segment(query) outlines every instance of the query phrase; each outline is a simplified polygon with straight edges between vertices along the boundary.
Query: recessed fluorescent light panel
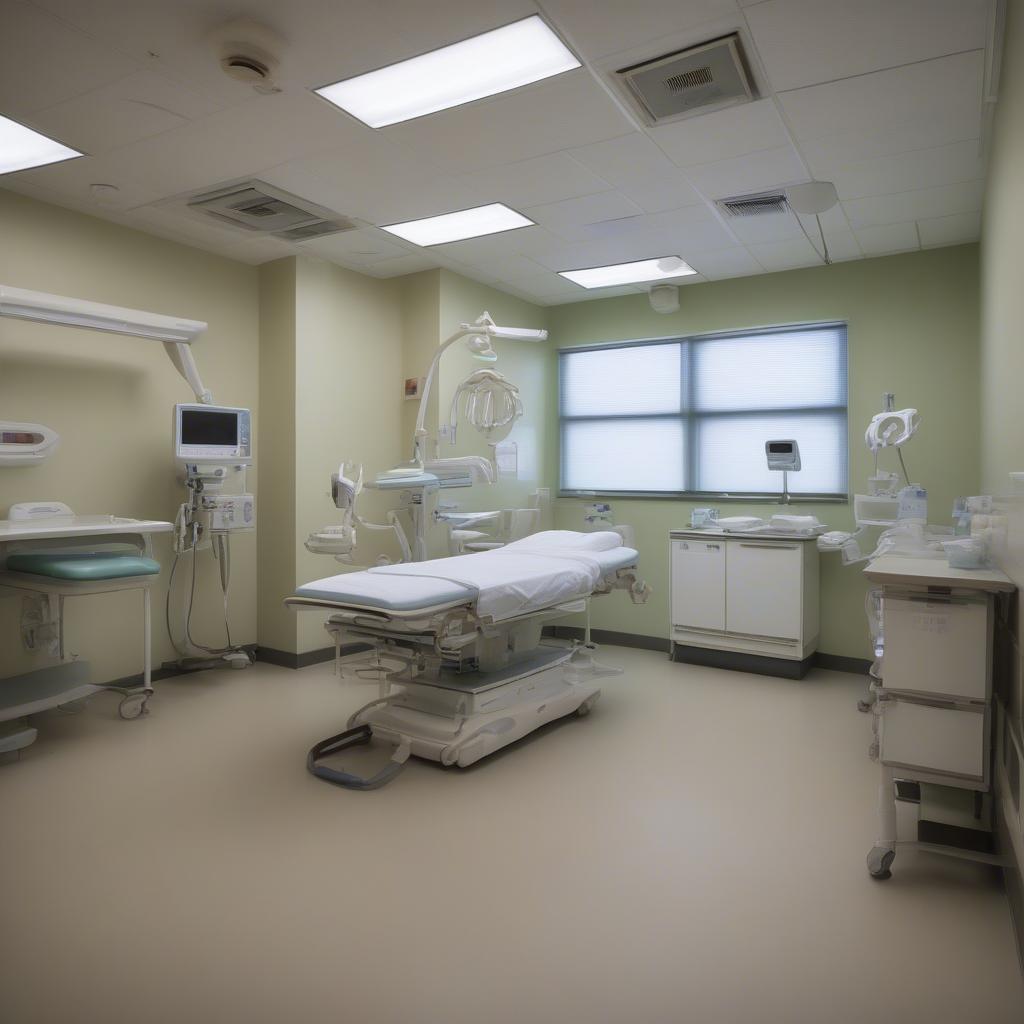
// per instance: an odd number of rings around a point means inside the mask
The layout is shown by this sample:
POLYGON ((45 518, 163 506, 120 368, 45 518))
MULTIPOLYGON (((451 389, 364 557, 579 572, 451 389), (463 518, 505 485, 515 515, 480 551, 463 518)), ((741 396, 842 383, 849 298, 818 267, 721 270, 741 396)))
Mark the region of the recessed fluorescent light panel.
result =
POLYGON ((79 152, 63 145, 10 119, 0 115, 0 175, 58 162, 83 155, 79 152))
POLYGON ((558 272, 564 277, 588 289, 607 287, 660 280, 691 275, 698 273, 676 255, 666 257, 572 271, 558 272))
POLYGON ((504 92, 580 67, 581 63, 537 14, 525 19, 399 63, 315 90, 321 96, 370 126, 380 128, 504 92))
POLYGON ((419 246, 428 246, 502 232, 535 224, 531 220, 502 204, 496 203, 443 215, 386 226, 381 228, 419 246))

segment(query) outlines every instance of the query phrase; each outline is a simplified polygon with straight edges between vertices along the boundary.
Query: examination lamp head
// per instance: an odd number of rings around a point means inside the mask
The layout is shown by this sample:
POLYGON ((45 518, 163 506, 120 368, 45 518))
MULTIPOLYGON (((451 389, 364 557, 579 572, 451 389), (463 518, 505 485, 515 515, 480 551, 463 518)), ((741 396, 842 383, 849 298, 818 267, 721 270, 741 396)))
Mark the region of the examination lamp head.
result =
POLYGON ((485 335, 470 335, 466 340, 467 347, 476 359, 486 362, 495 362, 497 359, 497 354, 494 350, 489 336, 485 335))

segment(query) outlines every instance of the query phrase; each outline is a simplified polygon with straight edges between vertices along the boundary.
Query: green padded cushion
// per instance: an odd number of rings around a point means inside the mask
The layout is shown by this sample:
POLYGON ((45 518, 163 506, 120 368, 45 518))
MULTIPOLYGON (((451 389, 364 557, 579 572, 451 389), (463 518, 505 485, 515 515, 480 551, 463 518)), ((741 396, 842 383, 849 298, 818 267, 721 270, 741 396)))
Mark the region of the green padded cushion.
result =
POLYGON ((7 570, 53 578, 80 581, 97 581, 159 574, 161 566, 156 560, 126 554, 108 553, 57 552, 14 554, 7 558, 7 570))

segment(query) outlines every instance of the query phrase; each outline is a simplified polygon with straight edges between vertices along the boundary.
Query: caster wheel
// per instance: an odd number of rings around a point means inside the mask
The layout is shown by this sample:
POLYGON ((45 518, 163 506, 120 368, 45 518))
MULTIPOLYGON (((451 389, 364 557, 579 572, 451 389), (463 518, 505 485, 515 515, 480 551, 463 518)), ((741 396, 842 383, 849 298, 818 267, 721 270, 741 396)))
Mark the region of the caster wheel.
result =
POLYGON ((862 713, 867 713, 871 712, 874 703, 872 700, 862 699, 857 701, 857 710, 862 713))
POLYGON ((581 704, 576 710, 576 715, 579 717, 586 717, 591 711, 594 703, 588 699, 581 704))
POLYGON ((869 873, 874 879, 885 880, 891 877, 891 865, 895 857, 895 851, 878 847, 874 847, 867 856, 867 865, 869 873))
POLYGON ((148 712, 147 704, 148 700, 148 696, 142 696, 130 695, 123 698, 119 705, 118 711, 121 718, 125 720, 132 720, 140 717, 148 712))

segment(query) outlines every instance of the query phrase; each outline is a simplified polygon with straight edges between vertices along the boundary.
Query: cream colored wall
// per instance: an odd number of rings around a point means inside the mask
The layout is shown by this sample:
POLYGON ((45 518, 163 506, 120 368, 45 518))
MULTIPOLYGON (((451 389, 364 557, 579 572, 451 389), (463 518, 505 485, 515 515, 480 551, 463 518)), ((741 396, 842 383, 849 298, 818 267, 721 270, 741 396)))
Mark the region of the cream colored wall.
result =
MULTIPOLYGON (((885 391, 894 391, 899 406, 915 406, 921 411, 923 427, 905 451, 911 475, 928 487, 930 520, 946 523, 955 495, 974 492, 978 485, 978 246, 971 245, 683 287, 680 291, 681 310, 671 315, 655 314, 644 294, 550 308, 549 323, 555 347, 679 335, 807 321, 840 320, 848 322, 850 491, 864 489, 873 463, 862 442, 863 430, 885 391)), ((696 501, 610 498, 617 521, 635 526, 643 571, 655 591, 648 605, 635 606, 613 597, 593 603, 594 626, 657 637, 668 636, 668 532, 687 523, 696 501)), ((822 556, 820 651, 865 659, 870 655, 862 604, 865 588, 858 568, 842 568, 838 556, 822 556)), ((796 511, 812 513, 835 529, 852 529, 852 507, 846 504, 798 505, 796 511)), ((556 504, 556 526, 581 529, 583 500, 561 498, 556 504)), ((779 505, 718 503, 725 514, 772 514, 779 505)), ((552 487, 557 487, 557 429, 549 430, 552 487)))
MULTIPOLYGON (((77 329, 0 319, 0 418, 45 423, 61 433, 60 449, 39 467, 0 468, 0 516, 16 501, 63 500, 77 511, 171 520, 183 496, 172 457, 171 423, 173 404, 194 399, 157 342, 77 329)), ((258 282, 255 268, 0 190, 0 281, 10 285, 208 321, 209 329, 193 347, 204 381, 220 403, 253 408, 255 430, 259 431, 258 367, 258 282)), ((141 672, 141 600, 132 592, 70 600, 67 611, 67 648, 92 663, 94 679, 107 680, 141 672)), ((239 534, 234 539, 230 621, 235 642, 256 642, 256 534, 239 534)), ((223 642, 218 583, 211 554, 201 555, 195 637, 210 643, 223 642)), ((0 601, 0 677, 50 662, 23 652, 18 637, 18 602, 9 598, 0 601)), ((156 540, 156 556, 164 567, 154 594, 154 662, 158 665, 174 656, 162 619, 171 558, 169 534, 156 540)), ((258 491, 256 470, 249 473, 249 489, 258 491)))
POLYGON ((260 405, 263 410, 257 435, 264 486, 258 509, 260 528, 259 540, 258 635, 262 646, 284 651, 297 651, 297 623, 295 614, 283 608, 281 596, 294 590, 296 575, 296 293, 297 259, 290 257, 262 265, 259 269, 260 305, 260 405))
MULTIPOLYGON (((403 318, 401 286, 397 281, 372 278, 311 258, 297 260, 296 313, 295 524, 296 584, 336 573, 341 568, 329 556, 312 554, 303 547, 309 533, 340 518, 330 498, 330 477, 343 458, 363 462, 368 479, 399 461, 404 449, 401 444, 403 352, 403 318)), ((358 564, 373 564, 381 553, 397 559, 399 550, 390 534, 359 530, 358 564)), ((298 617, 298 652, 326 647, 328 639, 322 628, 323 617, 306 611, 298 617)), ((378 523, 393 502, 392 496, 365 489, 359 499, 359 514, 378 523)))
MULTIPOLYGON (((506 439, 518 444, 518 478, 501 478, 493 486, 479 485, 471 489, 449 489, 442 497, 466 510, 528 507, 530 494, 548 483, 554 467, 547 435, 550 428, 550 397, 556 370, 553 342, 532 343, 497 340, 493 344, 499 360, 494 364, 481 363, 461 344, 453 345, 445 354, 440 365, 437 390, 441 422, 448 423, 451 401, 459 383, 486 364, 507 376, 519 389, 526 411, 506 439)), ((474 319, 487 310, 496 323, 508 326, 542 329, 548 327, 548 310, 446 270, 440 271, 440 339, 450 336, 460 324, 474 319)), ((492 455, 486 437, 468 425, 460 424, 455 448, 442 440, 440 455, 492 455)))

